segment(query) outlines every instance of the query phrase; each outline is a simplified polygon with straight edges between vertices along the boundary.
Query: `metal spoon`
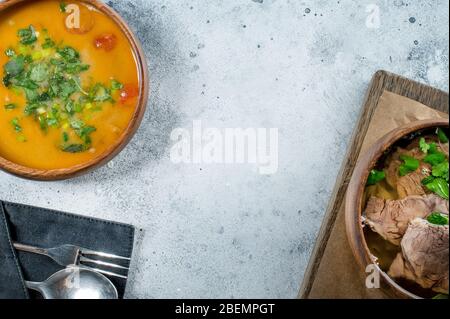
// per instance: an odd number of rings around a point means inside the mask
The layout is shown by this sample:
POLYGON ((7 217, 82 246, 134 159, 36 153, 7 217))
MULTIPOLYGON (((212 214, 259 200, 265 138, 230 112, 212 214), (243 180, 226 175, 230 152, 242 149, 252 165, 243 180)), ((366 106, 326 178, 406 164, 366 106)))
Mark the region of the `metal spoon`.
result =
POLYGON ((116 288, 108 278, 97 272, 76 266, 68 266, 68 267, 55 273, 43 282, 25 282, 26 287, 40 292, 45 299, 118 299, 118 294, 116 288))

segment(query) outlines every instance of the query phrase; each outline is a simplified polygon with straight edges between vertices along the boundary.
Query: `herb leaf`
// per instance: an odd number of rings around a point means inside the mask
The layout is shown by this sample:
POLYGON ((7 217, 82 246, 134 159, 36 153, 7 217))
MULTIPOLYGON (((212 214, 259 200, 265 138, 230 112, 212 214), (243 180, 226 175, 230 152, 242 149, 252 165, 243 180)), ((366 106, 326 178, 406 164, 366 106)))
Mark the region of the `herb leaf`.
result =
POLYGON ((432 192, 445 199, 449 200, 449 185, 445 179, 439 177, 434 179, 426 184, 425 183, 425 187, 432 192))
POLYGON ((448 294, 439 294, 435 295, 432 299, 449 299, 449 298, 448 294))
POLYGON ((124 87, 123 84, 118 81, 114 79, 111 82, 111 90, 120 90, 124 87))
MULTIPOLYGON (((51 128, 59 129, 62 139, 61 150, 73 153, 82 152, 88 150, 92 143, 91 134, 96 131, 96 128, 80 120, 81 117, 86 120, 90 119, 91 113, 102 109, 102 103, 107 102, 115 103, 112 97, 111 93, 123 88, 123 84, 113 78, 108 86, 102 83, 90 84, 83 87, 81 73, 89 69, 89 65, 83 63, 79 52, 73 47, 57 43, 49 36, 47 29, 42 29, 41 36, 43 40, 38 42, 36 29, 31 25, 27 28, 17 30, 18 40, 17 47, 9 47, 4 54, 9 58, 3 66, 3 84, 18 95, 23 94, 26 100, 22 109, 25 115, 32 117, 42 130, 46 131, 51 128), (75 137, 77 141, 71 141, 71 137, 75 137)), ((16 132, 22 132, 18 117, 10 122, 16 132)), ((10 110, 20 107, 13 103, 3 105, 5 109, 10 110)), ((61 11, 66 9, 65 3, 60 2, 61 11)))
POLYGON ((39 64, 32 65, 30 69, 30 80, 34 81, 35 82, 41 82, 47 79, 48 75, 48 68, 46 64, 42 63, 37 63, 39 64))
POLYGON ((413 172, 419 168, 419 160, 407 155, 401 155, 400 158, 404 163, 400 165, 399 170, 399 174, 400 176, 404 176, 412 172, 413 172))
POLYGON ((5 104, 4 108, 7 110, 9 110, 16 109, 17 107, 17 105, 13 103, 7 103, 9 104, 5 104))
POLYGON ((7 76, 14 77, 20 74, 24 69, 24 60, 23 56, 19 56, 19 57, 13 59, 8 62, 4 65, 4 70, 7 76))
POLYGON ((440 152, 435 152, 437 153, 430 154, 426 156, 423 160, 424 162, 429 164, 433 166, 441 163, 445 161, 446 160, 446 156, 445 154, 440 152))
POLYGON ((443 143, 447 143, 449 142, 448 138, 445 133, 441 128, 438 128, 437 131, 437 135, 439 139, 440 142, 443 143))
POLYGON ((385 173, 384 171, 380 171, 373 169, 370 173, 367 181, 367 185, 374 185, 381 181, 381 180, 385 179, 385 173))
POLYGON ((24 45, 30 45, 37 41, 37 38, 35 30, 33 26, 31 24, 29 27, 25 29, 21 29, 18 31, 18 35, 20 38, 20 43, 24 45))
POLYGON ((99 83, 97 83, 91 90, 89 94, 91 100, 95 102, 99 102, 112 101, 112 98, 110 90, 103 85, 99 83))
POLYGON ((14 49, 10 48, 9 48, 5 50, 5 54, 7 57, 11 57, 15 56, 16 53, 15 53, 14 49))
POLYGON ((426 143, 425 138, 421 137, 423 138, 420 138, 419 145, 420 150, 424 153, 427 154, 430 148, 430 145, 426 143))
POLYGON ((432 175, 435 177, 441 177, 447 180, 448 182, 449 176, 449 165, 448 161, 446 161, 432 167, 432 175))
POLYGON ((448 216, 444 214, 438 212, 434 212, 427 217, 427 221, 432 224, 439 225, 448 225, 449 223, 448 216))
POLYGON ((16 132, 22 132, 22 128, 19 123, 19 119, 16 117, 11 120, 11 124, 16 132))
POLYGON ((421 184, 425 186, 426 185, 429 183, 430 183, 436 178, 432 176, 428 176, 424 178, 421 182, 421 184))
POLYGON ((85 148, 83 144, 71 144, 69 145, 62 148, 62 149, 64 152, 73 153, 79 153, 85 151, 85 148))

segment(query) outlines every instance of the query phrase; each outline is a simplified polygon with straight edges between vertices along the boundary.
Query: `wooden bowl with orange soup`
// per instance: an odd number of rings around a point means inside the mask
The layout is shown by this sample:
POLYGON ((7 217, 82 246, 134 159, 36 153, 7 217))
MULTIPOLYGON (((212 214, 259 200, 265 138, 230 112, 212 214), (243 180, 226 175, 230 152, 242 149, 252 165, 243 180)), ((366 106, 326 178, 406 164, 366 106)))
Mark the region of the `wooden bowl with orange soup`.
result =
POLYGON ((0 169, 21 177, 38 180, 57 180, 70 178, 87 172, 109 161, 122 150, 132 137, 140 124, 146 107, 148 96, 148 76, 145 56, 138 41, 121 17, 101 1, 9 0, 0 2, 0 169))

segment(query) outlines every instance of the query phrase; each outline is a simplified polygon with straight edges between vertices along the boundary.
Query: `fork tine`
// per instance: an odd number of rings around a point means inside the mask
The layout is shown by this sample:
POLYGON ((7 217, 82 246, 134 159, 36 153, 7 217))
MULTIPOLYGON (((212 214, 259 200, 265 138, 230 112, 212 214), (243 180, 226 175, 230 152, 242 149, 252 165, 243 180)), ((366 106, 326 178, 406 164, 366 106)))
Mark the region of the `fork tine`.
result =
POLYGON ((80 248, 81 254, 86 255, 94 255, 106 258, 115 259, 126 260, 130 261, 131 259, 132 258, 125 257, 107 253, 90 250, 88 249, 80 248))
POLYGON ((113 268, 128 270, 130 268, 119 265, 111 263, 98 260, 94 260, 90 258, 84 256, 80 256, 79 262, 85 262, 92 263, 103 266, 113 268))
POLYGON ((84 265, 82 265, 80 266, 97 272, 98 272, 108 276, 118 277, 119 278, 126 279, 129 277, 122 275, 118 274, 113 272, 107 271, 101 269, 88 266, 84 265))

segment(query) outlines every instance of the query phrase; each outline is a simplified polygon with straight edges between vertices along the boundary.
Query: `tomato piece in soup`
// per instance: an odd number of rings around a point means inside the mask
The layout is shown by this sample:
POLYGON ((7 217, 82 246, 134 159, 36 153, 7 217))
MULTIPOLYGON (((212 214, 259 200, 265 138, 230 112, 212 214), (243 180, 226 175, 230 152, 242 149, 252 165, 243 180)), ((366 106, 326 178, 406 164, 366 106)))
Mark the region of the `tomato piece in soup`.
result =
POLYGON ((137 85, 131 84, 125 84, 123 88, 120 91, 120 95, 119 93, 121 103, 124 104, 133 99, 139 96, 139 89, 137 85))
POLYGON ((117 43, 117 37, 113 34, 105 34, 95 38, 94 42, 94 46, 98 49, 103 49, 106 51, 110 51, 115 48, 115 47, 117 43))

